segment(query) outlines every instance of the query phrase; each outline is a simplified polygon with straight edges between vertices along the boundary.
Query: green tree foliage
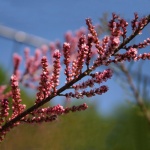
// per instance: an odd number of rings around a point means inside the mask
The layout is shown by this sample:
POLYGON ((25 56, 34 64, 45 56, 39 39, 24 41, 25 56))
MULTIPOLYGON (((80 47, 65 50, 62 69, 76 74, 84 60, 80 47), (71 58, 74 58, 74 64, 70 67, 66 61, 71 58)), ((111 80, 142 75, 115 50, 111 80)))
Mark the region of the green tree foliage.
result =
POLYGON ((5 140, 0 146, 1 149, 18 150, 24 150, 28 149, 35 150, 54 150, 52 149, 59 150, 95 150, 104 149, 105 147, 105 143, 107 136, 113 127, 111 123, 103 118, 96 112, 94 107, 91 106, 88 110, 82 113, 79 112, 75 113, 71 113, 67 115, 61 117, 58 121, 47 124, 47 123, 39 125, 41 126, 35 125, 23 125, 19 127, 14 129, 6 138, 5 140))
POLYGON ((122 108, 121 106, 120 110, 116 113, 115 120, 115 125, 113 129, 108 137, 107 141, 107 145, 106 149, 109 150, 146 150, 150 149, 150 126, 145 118, 137 106, 134 107, 122 108))

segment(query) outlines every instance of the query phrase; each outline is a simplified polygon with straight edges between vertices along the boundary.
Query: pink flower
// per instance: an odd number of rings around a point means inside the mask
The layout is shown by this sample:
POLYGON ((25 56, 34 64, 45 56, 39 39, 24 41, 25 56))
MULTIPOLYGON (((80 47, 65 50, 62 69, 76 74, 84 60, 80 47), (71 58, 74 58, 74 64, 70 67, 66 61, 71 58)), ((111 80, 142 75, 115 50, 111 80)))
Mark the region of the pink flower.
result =
POLYGON ((22 102, 19 86, 18 81, 15 75, 14 75, 12 76, 11 77, 11 87, 12 91, 11 89, 12 93, 12 109, 13 113, 11 119, 14 118, 19 114, 25 110, 26 106, 26 105, 20 103, 22 102))
POLYGON ((49 96, 50 92, 51 85, 50 84, 49 77, 48 64, 46 56, 43 56, 42 60, 41 61, 42 68, 42 72, 40 80, 40 84, 39 82, 40 85, 38 89, 39 91, 37 94, 36 103, 38 103, 49 96))

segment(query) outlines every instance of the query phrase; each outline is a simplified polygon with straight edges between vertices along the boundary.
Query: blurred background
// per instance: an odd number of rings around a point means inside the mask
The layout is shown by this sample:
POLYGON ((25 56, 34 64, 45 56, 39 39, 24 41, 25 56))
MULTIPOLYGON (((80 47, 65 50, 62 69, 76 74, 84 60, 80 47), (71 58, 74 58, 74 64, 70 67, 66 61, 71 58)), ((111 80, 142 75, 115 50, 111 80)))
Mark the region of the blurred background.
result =
MULTIPOLYGON (((110 81, 105 84, 109 86, 109 91, 105 94, 99 97, 95 97, 87 101, 89 102, 89 109, 84 112, 76 113, 63 116, 57 121, 51 124, 33 125, 23 125, 15 129, 9 133, 4 141, 0 146, 0 149, 8 150, 24 150, 28 149, 33 150, 46 150, 50 149, 63 150, 100 150, 121 150, 125 149, 138 150, 145 150, 150 149, 150 127, 137 104, 136 98, 130 89, 130 85, 126 81, 126 76, 124 70, 119 66, 111 66, 114 70, 114 76, 110 81)), ((131 1, 107 0, 65 0, 61 1, 55 0, 34 0, 30 1, 12 0, 0 0, 0 55, 1 77, 0 75, 1 84, 9 78, 12 73, 12 56, 15 51, 21 55, 22 55, 25 47, 29 47, 33 54, 35 49, 51 42, 59 41, 63 42, 65 33, 68 31, 74 32, 82 27, 86 27, 85 19, 90 17, 95 25, 101 25, 105 29, 107 21, 111 18, 111 14, 114 12, 129 21, 131 21, 134 16, 134 12, 137 12, 141 18, 142 17, 149 14, 150 1, 148 0, 140 1, 142 0, 131 1)), ((140 95, 143 99, 147 107, 149 107, 149 65, 149 61, 140 62, 135 64, 131 63, 127 63, 124 67, 129 71, 135 86, 140 95)), ((150 26, 147 26, 141 35, 132 42, 136 43, 150 37, 150 26)), ((30 105, 33 98, 32 94, 27 95, 26 91, 22 91, 22 97, 26 100, 28 105, 30 105)), ((105 33, 109 34, 106 27, 105 33)), ((145 49, 148 51, 149 47, 145 49)))

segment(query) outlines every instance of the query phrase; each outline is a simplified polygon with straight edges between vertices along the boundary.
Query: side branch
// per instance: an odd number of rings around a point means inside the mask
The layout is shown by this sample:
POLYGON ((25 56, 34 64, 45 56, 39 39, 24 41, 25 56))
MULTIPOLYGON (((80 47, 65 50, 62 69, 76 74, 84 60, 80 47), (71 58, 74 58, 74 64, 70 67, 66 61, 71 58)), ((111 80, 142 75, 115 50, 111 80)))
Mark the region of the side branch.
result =
POLYGON ((150 15, 149 15, 146 17, 144 18, 148 21, 144 24, 143 24, 142 28, 140 25, 137 29, 138 30, 134 30, 136 31, 134 32, 127 38, 125 38, 127 39, 123 41, 125 42, 122 42, 114 52, 114 55, 116 53, 126 45, 136 36, 141 32, 139 31, 142 31, 150 22, 150 15))

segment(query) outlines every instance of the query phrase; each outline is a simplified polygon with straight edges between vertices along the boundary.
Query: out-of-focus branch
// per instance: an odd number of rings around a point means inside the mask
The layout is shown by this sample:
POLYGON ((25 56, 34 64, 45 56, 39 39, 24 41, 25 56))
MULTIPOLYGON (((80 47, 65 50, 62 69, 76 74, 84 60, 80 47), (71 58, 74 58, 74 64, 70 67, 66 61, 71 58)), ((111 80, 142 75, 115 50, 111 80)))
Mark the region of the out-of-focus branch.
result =
POLYGON ((8 39, 11 40, 21 43, 33 46, 35 47, 39 47, 44 44, 49 44, 49 40, 42 38, 41 37, 26 33, 26 32, 16 30, 12 28, 1 25, 0 26, 0 36, 8 39))
POLYGON ((144 101, 141 97, 139 93, 138 89, 136 89, 135 84, 134 86, 133 80, 129 72, 125 66, 124 64, 119 64, 121 65, 118 65, 121 70, 125 75, 126 77, 131 90, 132 90, 133 94, 138 105, 146 118, 149 124, 150 124, 150 115, 148 110, 144 102, 144 101))

